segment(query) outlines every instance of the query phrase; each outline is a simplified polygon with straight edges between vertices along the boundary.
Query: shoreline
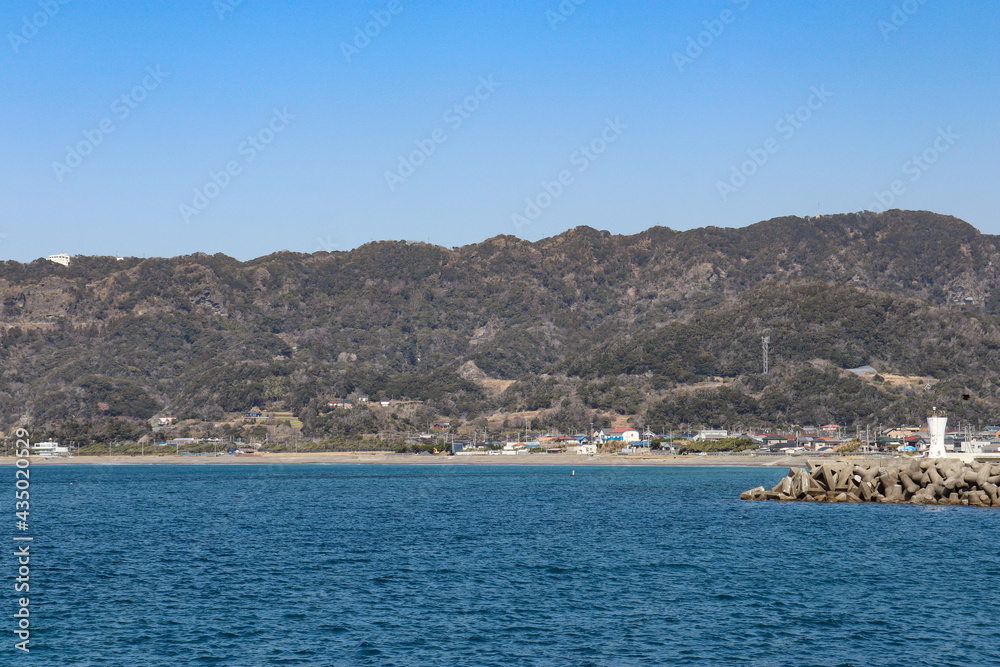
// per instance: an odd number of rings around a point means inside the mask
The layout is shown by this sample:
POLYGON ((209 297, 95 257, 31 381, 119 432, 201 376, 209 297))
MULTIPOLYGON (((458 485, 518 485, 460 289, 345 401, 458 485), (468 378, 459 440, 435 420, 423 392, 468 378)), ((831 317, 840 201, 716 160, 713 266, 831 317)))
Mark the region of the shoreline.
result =
MULTIPOLYGON (((220 455, 176 455, 128 456, 30 457, 31 465, 232 465, 337 464, 383 465, 392 464, 417 465, 521 465, 544 466, 671 466, 694 467, 719 466, 764 467, 805 466, 808 456, 739 456, 729 455, 705 456, 675 455, 653 456, 622 456, 614 454, 601 454, 593 456, 574 454, 537 454, 514 456, 492 456, 488 455, 460 456, 350 452, 312 452, 308 453, 271 453, 252 456, 220 455)), ((16 457, 0 457, 0 465, 15 465, 16 457)))

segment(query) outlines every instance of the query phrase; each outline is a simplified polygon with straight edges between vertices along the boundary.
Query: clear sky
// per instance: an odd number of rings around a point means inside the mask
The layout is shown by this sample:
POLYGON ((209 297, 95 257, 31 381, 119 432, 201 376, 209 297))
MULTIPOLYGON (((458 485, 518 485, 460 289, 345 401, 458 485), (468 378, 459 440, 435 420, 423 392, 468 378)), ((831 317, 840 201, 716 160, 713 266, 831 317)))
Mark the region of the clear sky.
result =
POLYGON ((580 225, 630 234, 658 224, 681 230, 709 225, 737 227, 778 216, 898 208, 931 210, 960 217, 985 232, 1000 233, 1000 189, 994 183, 1000 156, 1000 18, 992 1, 859 0, 819 3, 736 0, 697 2, 550 0, 487 3, 383 1, 144 0, 132 3, 8 0, 0 11, 0 156, 0 258, 26 261, 52 253, 154 256, 222 252, 244 260, 284 249, 300 251, 348 249, 375 239, 407 239, 456 246, 507 233, 534 240, 580 225))

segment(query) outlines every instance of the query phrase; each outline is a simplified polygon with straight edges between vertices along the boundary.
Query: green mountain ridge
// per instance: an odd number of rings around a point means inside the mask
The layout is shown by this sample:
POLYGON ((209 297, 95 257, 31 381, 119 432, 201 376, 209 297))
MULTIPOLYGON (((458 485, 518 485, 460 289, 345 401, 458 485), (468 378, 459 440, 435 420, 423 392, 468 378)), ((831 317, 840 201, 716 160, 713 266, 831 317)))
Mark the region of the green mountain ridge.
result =
POLYGON ((1 263, 0 429, 28 423, 57 436, 68 422, 104 438, 108 429, 137 434, 153 415, 219 423, 254 406, 290 412, 302 419, 306 436, 321 437, 423 429, 437 417, 491 427, 514 415, 531 411, 534 425, 571 430, 625 419, 654 425, 771 426, 836 421, 840 424, 917 422, 931 404, 947 408, 960 420, 990 421, 1000 408, 1000 248, 998 240, 957 219, 928 212, 896 211, 778 219, 741 228, 676 231, 658 226, 628 237, 582 227, 534 243, 503 235, 454 250, 422 243, 380 241, 346 252, 277 253, 243 263, 220 254, 147 259, 76 256, 68 268, 44 260, 1 263), (330 411, 327 400, 352 394, 422 401, 402 411, 330 411), (927 381, 887 382, 837 372, 861 364, 927 381), (771 336, 771 373, 760 374, 760 336, 771 336))

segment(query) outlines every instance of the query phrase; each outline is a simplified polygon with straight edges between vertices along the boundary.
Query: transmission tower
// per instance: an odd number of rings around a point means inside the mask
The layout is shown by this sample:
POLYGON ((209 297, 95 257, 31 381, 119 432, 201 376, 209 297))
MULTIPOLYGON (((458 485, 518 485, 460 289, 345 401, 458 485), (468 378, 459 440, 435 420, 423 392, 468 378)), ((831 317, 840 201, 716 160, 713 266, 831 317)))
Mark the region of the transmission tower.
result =
POLYGON ((765 375, 768 373, 769 353, 769 344, 770 340, 769 336, 763 336, 762 341, 763 372, 765 375))

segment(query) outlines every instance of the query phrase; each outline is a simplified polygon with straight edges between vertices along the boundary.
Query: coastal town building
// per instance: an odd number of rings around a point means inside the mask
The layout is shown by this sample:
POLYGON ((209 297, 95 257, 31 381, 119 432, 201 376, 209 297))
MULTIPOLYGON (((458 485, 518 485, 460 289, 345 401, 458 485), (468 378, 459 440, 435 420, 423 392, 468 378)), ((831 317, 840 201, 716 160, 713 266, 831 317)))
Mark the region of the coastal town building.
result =
POLYGON ((624 428, 617 428, 606 431, 602 429, 598 434, 598 438, 602 443, 619 444, 624 444, 632 442, 638 442, 640 439, 639 431, 635 429, 626 427, 624 428))
POLYGON ((51 441, 33 443, 29 449, 31 456, 42 457, 46 458, 68 456, 70 452, 69 448, 65 446, 60 446, 58 442, 51 441))

